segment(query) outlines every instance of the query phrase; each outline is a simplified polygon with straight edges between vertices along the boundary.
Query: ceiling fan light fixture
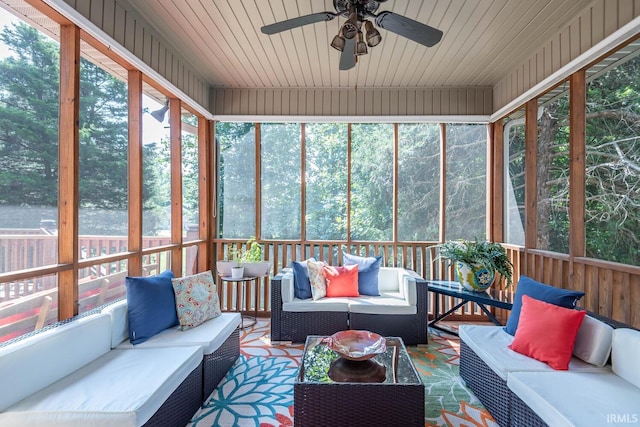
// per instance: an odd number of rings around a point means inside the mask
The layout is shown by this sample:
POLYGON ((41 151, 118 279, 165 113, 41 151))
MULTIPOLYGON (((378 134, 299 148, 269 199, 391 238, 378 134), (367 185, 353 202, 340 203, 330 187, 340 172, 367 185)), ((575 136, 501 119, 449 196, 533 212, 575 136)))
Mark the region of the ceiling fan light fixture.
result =
POLYGON ((368 47, 374 47, 378 45, 382 40, 381 35, 378 30, 374 27, 373 23, 369 21, 365 21, 365 35, 368 47))
POLYGON ((359 30, 358 20, 357 13, 352 12, 347 20, 343 25, 341 29, 342 35, 343 33, 344 38, 349 39, 353 39, 356 35, 359 30))
POLYGON ((345 45, 346 41, 343 35, 341 30, 333 39, 331 43, 331 47, 341 52, 344 50, 345 45))
POLYGON ((357 56, 366 55, 368 52, 367 44, 365 43, 363 39, 363 35, 362 31, 358 31, 357 34, 357 42, 355 46, 355 50, 354 54, 357 56))

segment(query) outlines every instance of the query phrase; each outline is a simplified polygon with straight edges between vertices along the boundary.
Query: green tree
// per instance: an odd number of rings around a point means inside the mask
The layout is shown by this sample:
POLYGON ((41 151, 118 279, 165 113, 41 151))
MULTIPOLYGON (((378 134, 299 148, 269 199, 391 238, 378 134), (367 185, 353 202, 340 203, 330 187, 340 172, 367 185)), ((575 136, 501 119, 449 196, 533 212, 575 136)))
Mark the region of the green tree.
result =
POLYGON ((236 122, 217 122, 216 127, 216 137, 219 148, 219 224, 219 237, 232 238, 248 238, 255 234, 255 127, 254 123, 236 122))
MULTIPOLYGON (((585 224, 587 240, 587 256, 635 265, 640 263, 640 180, 640 81, 638 77, 640 70, 640 59, 634 58, 597 75, 587 83, 586 138, 586 204, 585 224)), ((569 99, 567 93, 544 105, 538 126, 538 164, 537 185, 538 189, 537 248, 568 253, 569 229, 568 205, 571 195, 569 189, 569 99)), ((574 218, 575 226, 580 226, 579 219, 574 218)))
POLYGON ((390 241, 393 235, 393 190, 394 128, 392 124, 351 124, 351 131, 352 148, 351 165, 351 238, 355 240, 390 241))
POLYGON ((301 131, 302 125, 298 123, 263 123, 260 128, 261 142, 261 223, 262 238, 271 239, 299 239, 301 234, 301 131))
POLYGON ((0 36, 0 40, 11 49, 12 55, 0 61, 0 125, 0 204, 16 206, 56 206, 58 197, 57 184, 59 72, 59 49, 55 43, 45 38, 30 26, 23 24, 15 24, 11 27, 5 27, 0 36))
MULTIPOLYGON (((0 39, 11 50, 11 55, 0 61, 0 204, 14 206, 57 206, 58 157, 59 51, 57 43, 47 38, 29 25, 19 23, 3 29, 0 39)), ((80 77, 80 119, 79 128, 80 144, 79 177, 80 209, 84 208, 80 233, 126 234, 128 225, 119 218, 109 219, 109 215, 126 216, 128 175, 127 170, 127 85, 89 61, 82 59, 80 77)), ((152 202, 158 174, 147 166, 143 194, 145 204, 152 202)), ((153 156, 153 150, 145 146, 145 154, 153 156)))
POLYGON ((347 172, 348 168, 347 143, 347 125, 334 123, 314 123, 305 125, 306 157, 305 177, 306 183, 306 228, 308 240, 347 240, 347 172))
POLYGON ((398 239, 406 241, 437 241, 439 237, 440 171, 440 128, 438 124, 420 123, 416 124, 399 124, 398 183, 398 239))

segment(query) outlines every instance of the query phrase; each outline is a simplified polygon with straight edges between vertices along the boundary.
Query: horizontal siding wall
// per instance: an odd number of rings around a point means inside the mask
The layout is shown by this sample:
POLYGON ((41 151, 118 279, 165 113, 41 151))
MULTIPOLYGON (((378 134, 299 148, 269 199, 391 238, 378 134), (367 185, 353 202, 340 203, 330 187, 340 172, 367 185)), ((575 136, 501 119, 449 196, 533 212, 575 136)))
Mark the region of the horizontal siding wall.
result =
POLYGON ((597 0, 570 21, 568 25, 562 28, 549 40, 534 52, 522 63, 503 78, 494 88, 493 96, 494 106, 494 112, 498 110, 578 57, 636 17, 640 15, 640 0, 597 0))
POLYGON ((154 32, 146 22, 132 11, 126 9, 121 1, 111 0, 57 0, 60 2, 64 1, 116 42, 132 53, 169 82, 204 108, 208 109, 210 103, 209 98, 209 84, 190 67, 186 60, 169 47, 169 43, 154 32))
POLYGON ((422 115, 488 115, 492 113, 492 87, 472 87, 470 88, 416 89, 230 89, 211 89, 211 111, 218 116, 258 115, 309 116, 371 116, 422 115))

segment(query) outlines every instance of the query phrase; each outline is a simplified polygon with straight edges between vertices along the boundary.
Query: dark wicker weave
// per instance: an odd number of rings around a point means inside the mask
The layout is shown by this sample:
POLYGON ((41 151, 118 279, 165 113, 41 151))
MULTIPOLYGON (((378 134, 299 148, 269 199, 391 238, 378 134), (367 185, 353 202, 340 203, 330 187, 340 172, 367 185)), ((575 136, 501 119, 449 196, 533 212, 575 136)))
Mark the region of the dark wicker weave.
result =
POLYGON ((519 398, 515 393, 511 392, 510 409, 510 426, 519 427, 547 427, 548 425, 519 398))
POLYGON ((466 382, 466 386, 473 391, 473 392, 491 414, 500 426, 505 427, 509 425, 510 415, 510 398, 512 394, 505 381, 496 374, 461 338, 460 343, 460 365, 459 370, 461 378, 466 382))
POLYGON ((424 415, 424 385, 420 384, 403 385, 399 384, 378 384, 352 383, 336 384, 296 383, 294 385, 294 425, 308 427, 319 426, 323 427, 330 426, 368 427, 375 426, 401 426, 405 427, 425 425, 424 415))
POLYGON ((236 361, 239 356, 240 348, 239 330, 237 327, 233 332, 217 350, 210 354, 205 354, 203 362, 203 403, 210 395, 236 361))
POLYGON ((281 341, 304 342, 308 335, 331 335, 336 332, 348 329, 348 312, 287 312, 282 310, 281 283, 282 275, 276 275, 271 282, 271 341, 281 341))
POLYGON ((165 426, 169 427, 186 425, 201 406, 202 402, 202 386, 203 366, 201 362, 185 379, 156 412, 144 425, 149 427, 154 426, 165 426))
POLYGON ((296 342, 304 342, 308 335, 331 335, 339 331, 348 329, 348 312, 283 312, 281 314, 281 340, 296 342))
POLYGON ((417 295, 417 312, 413 315, 383 315, 377 314, 349 313, 349 325, 350 329, 357 329, 366 330, 377 333, 383 336, 397 336, 401 337, 406 345, 427 344, 428 299, 427 282, 421 279, 416 279, 417 295))

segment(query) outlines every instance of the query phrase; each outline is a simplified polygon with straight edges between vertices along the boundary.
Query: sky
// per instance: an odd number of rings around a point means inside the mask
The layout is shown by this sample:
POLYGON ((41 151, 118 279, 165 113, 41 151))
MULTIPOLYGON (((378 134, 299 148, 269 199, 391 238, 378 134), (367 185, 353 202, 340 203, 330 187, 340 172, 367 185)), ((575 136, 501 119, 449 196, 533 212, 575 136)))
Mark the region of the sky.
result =
MULTIPOLYGON (((0 28, 4 29, 4 27, 8 25, 12 22, 18 19, 4 9, 0 7, 0 28)), ((4 58, 10 53, 3 43, 0 43, 0 58, 4 58)))
MULTIPOLYGON (((158 122, 149 116, 144 115, 143 124, 143 137, 145 141, 159 141, 161 137, 166 137, 168 130, 168 114, 167 114, 163 123, 158 122)), ((14 15, 0 6, 0 29, 2 29, 14 22, 22 21, 14 15)), ((149 112, 156 110, 162 107, 162 105, 154 100, 144 95, 143 96, 143 108, 147 108, 149 112)), ((10 55, 10 51, 0 40, 0 60, 10 55)))

